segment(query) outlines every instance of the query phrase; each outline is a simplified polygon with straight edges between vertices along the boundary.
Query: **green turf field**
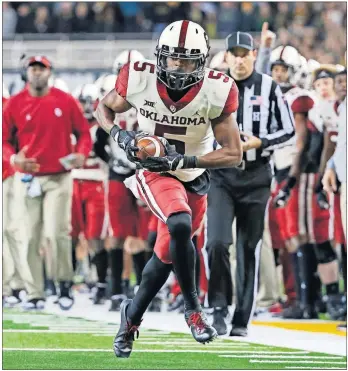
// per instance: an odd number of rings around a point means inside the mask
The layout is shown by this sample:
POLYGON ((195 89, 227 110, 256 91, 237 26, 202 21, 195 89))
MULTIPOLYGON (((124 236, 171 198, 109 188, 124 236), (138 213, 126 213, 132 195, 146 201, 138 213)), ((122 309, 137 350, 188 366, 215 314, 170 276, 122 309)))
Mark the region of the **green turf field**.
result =
POLYGON ((139 339, 135 343, 133 353, 129 359, 117 359, 112 350, 112 341, 117 328, 114 324, 84 320, 76 318, 64 318, 53 315, 23 313, 12 310, 5 310, 3 317, 3 369, 111 369, 115 370, 126 369, 242 369, 273 369, 326 368, 330 367, 346 369, 346 357, 314 353, 304 351, 231 341, 219 339, 207 345, 201 345, 195 342, 190 335, 171 333, 161 331, 141 330, 139 339))

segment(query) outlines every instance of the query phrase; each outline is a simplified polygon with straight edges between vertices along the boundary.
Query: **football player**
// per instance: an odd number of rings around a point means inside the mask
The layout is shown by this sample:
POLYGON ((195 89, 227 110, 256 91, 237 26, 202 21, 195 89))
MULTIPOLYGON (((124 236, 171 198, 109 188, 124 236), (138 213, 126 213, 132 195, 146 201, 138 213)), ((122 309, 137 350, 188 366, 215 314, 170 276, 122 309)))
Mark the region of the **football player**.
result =
MULTIPOLYGON (((290 171, 293 160, 297 151, 295 141, 289 146, 276 150, 273 155, 275 176, 274 181, 274 187, 268 209, 269 227, 271 238, 273 248, 280 251, 276 251, 283 267, 283 279, 287 301, 283 304, 286 307, 293 305, 296 298, 296 294, 294 284, 294 274, 291 260, 288 251, 291 251, 290 238, 287 225, 286 216, 286 206, 282 208, 276 208, 273 202, 274 198, 285 183, 290 171)), ((301 57, 295 48, 288 46, 280 46, 273 50, 270 57, 270 62, 271 76, 279 85, 286 99, 294 94, 298 94, 302 91, 296 86, 298 71, 300 65, 301 57)), ((303 118, 301 114, 294 113, 295 125, 299 126, 303 118)), ((279 304, 269 309, 272 311, 278 308, 279 304)))
MULTIPOLYGON (((299 305, 283 312, 283 316, 287 318, 317 318, 317 310, 315 302, 318 298, 318 288, 314 277, 317 270, 321 281, 326 287, 326 292, 330 296, 338 292, 338 283, 337 256, 331 244, 331 235, 329 225, 330 212, 328 208, 319 206, 315 191, 320 178, 319 171, 320 161, 323 145, 323 119, 320 112, 321 104, 316 96, 312 93, 288 96, 286 97, 292 100, 291 107, 295 116, 302 115, 302 124, 297 126, 297 153, 294 158, 292 167, 285 184, 274 199, 277 206, 288 204, 286 211, 288 223, 288 231, 291 238, 293 250, 297 252, 292 255, 296 274, 297 290, 299 294, 300 301, 299 305), (318 267, 313 263, 317 261, 318 267)), ((322 93, 327 97, 332 96, 327 82, 322 87, 322 93)), ((324 73, 314 73, 314 86, 318 79, 325 78, 324 73)))
MULTIPOLYGON (((105 301, 106 281, 106 276, 108 264, 108 256, 104 246, 104 240, 107 228, 106 223, 105 196, 105 184, 107 176, 104 163, 92 150, 82 169, 72 169, 72 176, 74 180, 73 189, 72 212, 72 237, 73 249, 76 249, 79 238, 84 238, 87 240, 89 253, 91 257, 91 261, 95 264, 98 278, 96 295, 93 300, 95 304, 101 304, 105 301)), ((78 100, 83 110, 84 115, 90 126, 90 130, 92 141, 96 142, 96 133, 98 126, 93 115, 99 96, 99 89, 93 84, 86 84, 78 87, 72 94, 78 100)))
MULTIPOLYGON (((126 178, 134 174, 135 164, 128 160, 125 153, 100 127, 97 132, 97 136, 96 149, 99 155, 109 165, 108 208, 110 223, 108 244, 110 249, 109 254, 110 258, 111 278, 111 304, 110 311, 118 311, 123 300, 132 295, 129 289, 129 280, 123 279, 126 275, 130 273, 131 266, 127 265, 132 261, 129 259, 124 259, 125 252, 124 251, 125 242, 128 237, 127 247, 137 245, 136 249, 140 246, 146 247, 145 240, 148 233, 147 227, 149 214, 146 210, 146 206, 141 200, 137 201, 131 191, 127 188, 123 182, 126 178)), ((115 124, 125 130, 135 131, 137 127, 137 117, 135 109, 131 109, 126 112, 117 115, 115 119, 115 124)), ((144 249, 132 255, 137 281, 138 286, 141 280, 141 275, 146 262, 144 249)), ((102 96, 114 89, 116 75, 108 75, 98 79, 97 82, 102 96)), ((116 58, 114 65, 114 71, 118 72, 121 63, 128 63, 136 57, 143 59, 145 58, 137 51, 126 51, 116 58)))
MULTIPOLYGON (((345 100, 347 92, 346 80, 347 76, 346 70, 341 70, 334 75, 334 90, 337 100, 331 100, 333 90, 329 89, 330 94, 328 99, 324 99, 322 94, 323 101, 321 108, 321 115, 323 119, 324 145, 321 158, 320 173, 322 177, 325 170, 328 159, 332 156, 335 151, 338 133, 339 112, 338 114, 339 107, 345 100)), ((322 190, 322 182, 320 181, 316 188, 318 204, 325 208, 331 207, 330 220, 330 226, 334 231, 334 241, 340 245, 343 277, 346 293, 346 242, 342 222, 340 202, 340 192, 339 188, 328 200, 326 193, 322 190)), ((332 319, 342 319, 344 316, 343 309, 346 305, 343 296, 336 290, 327 296, 327 309, 329 314, 332 319)), ((326 81, 318 81, 316 85, 316 91, 321 92, 320 90, 326 81)), ((332 277, 338 277, 337 266, 332 267, 332 277)), ((329 73, 333 70, 330 67, 330 71, 325 71, 329 73)), ((331 87, 331 82, 329 79, 328 83, 331 87)))
POLYGON ((130 160, 142 168, 126 182, 138 198, 142 199, 159 219, 158 232, 153 255, 144 269, 140 286, 133 300, 125 300, 121 307, 121 325, 114 341, 114 350, 117 357, 130 357, 134 339, 146 308, 166 281, 173 265, 185 302, 185 319, 196 341, 203 343, 213 340, 217 335, 216 331, 208 322, 202 310, 196 290, 195 273, 195 251, 191 237, 200 226, 206 210, 209 175, 205 169, 238 166, 242 160, 242 150, 238 127, 233 114, 238 106, 238 90, 233 79, 219 72, 204 67, 210 49, 207 35, 202 27, 192 21, 184 20, 169 24, 161 33, 156 49, 157 62, 139 61, 129 63, 122 68, 116 82, 115 89, 102 99, 97 108, 96 116, 101 126, 125 152, 130 160), (166 152, 166 157, 150 157, 140 162, 134 153, 138 150, 134 145, 134 139, 142 135, 130 130, 125 130, 114 124, 115 115, 126 111, 135 106, 140 130, 162 137, 166 152), (213 136, 223 147, 212 152, 213 136))

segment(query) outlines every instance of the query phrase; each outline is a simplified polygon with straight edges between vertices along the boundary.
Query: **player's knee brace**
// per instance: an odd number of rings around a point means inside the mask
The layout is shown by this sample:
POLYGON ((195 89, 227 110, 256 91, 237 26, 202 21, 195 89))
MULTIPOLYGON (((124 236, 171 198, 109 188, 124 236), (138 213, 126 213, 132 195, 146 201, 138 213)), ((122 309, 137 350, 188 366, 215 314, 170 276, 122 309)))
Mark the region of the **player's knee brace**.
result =
POLYGON ((328 240, 326 242, 319 244, 315 245, 314 251, 318 262, 318 264, 326 264, 331 262, 337 259, 337 257, 336 253, 331 244, 328 240))
POLYGON ((190 214, 189 214, 185 212, 181 212, 179 213, 170 215, 168 219, 167 220, 167 224, 171 237, 178 241, 184 241, 188 239, 191 239, 192 227, 192 220, 190 214))

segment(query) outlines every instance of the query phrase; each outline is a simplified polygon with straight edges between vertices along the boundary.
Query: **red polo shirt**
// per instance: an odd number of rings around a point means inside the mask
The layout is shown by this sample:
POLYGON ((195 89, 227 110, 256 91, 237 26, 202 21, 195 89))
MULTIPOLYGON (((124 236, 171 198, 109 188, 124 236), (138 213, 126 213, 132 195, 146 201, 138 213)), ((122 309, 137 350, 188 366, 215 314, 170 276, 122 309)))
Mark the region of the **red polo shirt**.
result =
POLYGON ((75 135, 77 139, 75 152, 83 154, 87 158, 92 148, 92 143, 88 124, 75 100, 71 95, 52 87, 49 91, 47 95, 40 97, 34 97, 30 95, 28 88, 26 88, 16 95, 10 98, 5 107, 3 121, 3 156, 5 161, 9 161, 11 156, 17 152, 13 144, 15 137, 18 141, 18 145, 19 149, 28 146, 27 157, 36 158, 40 165, 40 169, 37 175, 61 173, 66 171, 60 163, 58 159, 72 153, 71 134, 75 135))

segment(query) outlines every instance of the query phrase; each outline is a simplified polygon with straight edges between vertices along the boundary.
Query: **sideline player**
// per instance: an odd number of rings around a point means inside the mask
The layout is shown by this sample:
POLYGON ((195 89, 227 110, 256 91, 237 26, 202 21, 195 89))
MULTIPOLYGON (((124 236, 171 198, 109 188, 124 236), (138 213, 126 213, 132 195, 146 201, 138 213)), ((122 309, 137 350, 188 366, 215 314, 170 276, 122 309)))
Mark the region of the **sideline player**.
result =
MULTIPOLYGON (((104 240, 106 233, 105 187, 106 177, 107 179, 104 163, 95 153, 95 151, 91 151, 82 169, 72 169, 72 176, 74 180, 73 185, 72 216, 72 233, 73 249, 76 249, 79 237, 83 236, 87 240, 89 252, 92 262, 95 264, 98 278, 96 295, 93 300, 95 304, 102 304, 106 297, 106 279, 108 263, 108 254, 104 247, 104 240)), ((96 133, 98 126, 93 116, 93 112, 96 106, 99 95, 99 89, 93 84, 86 84, 77 88, 72 95, 80 102, 84 115, 90 126, 90 132, 93 144, 96 142, 96 133)))
POLYGON ((196 290, 195 275, 195 251, 191 238, 200 225, 206 209, 209 184, 209 173, 204 169, 238 166, 243 158, 239 131, 233 114, 238 106, 238 90, 233 79, 219 72, 205 68, 205 62, 210 48, 207 35, 201 26, 193 22, 185 20, 175 22, 167 26, 160 36, 156 50, 157 64, 147 61, 133 62, 123 67, 120 72, 115 87, 98 105, 96 116, 102 128, 111 135, 121 148, 125 150, 131 160, 136 161, 133 151, 137 148, 133 146, 136 132, 122 130, 113 124, 115 115, 134 107, 138 110, 138 121, 140 130, 166 138, 175 146, 175 150, 165 139, 166 156, 162 158, 149 158, 141 164, 144 168, 128 179, 128 184, 159 218, 158 234, 154 250, 154 254, 145 267, 141 284, 133 300, 124 300, 121 310, 121 325, 114 341, 114 350, 117 357, 129 357, 132 349, 134 338, 149 303, 166 281, 173 264, 185 301, 185 319, 195 339, 202 343, 210 341, 217 336, 216 331, 208 322, 202 310, 196 290), (214 136, 222 148, 211 153, 214 136))

